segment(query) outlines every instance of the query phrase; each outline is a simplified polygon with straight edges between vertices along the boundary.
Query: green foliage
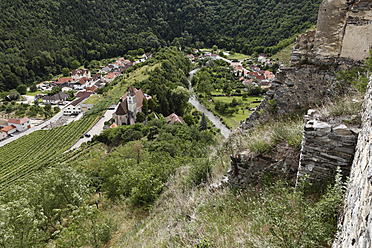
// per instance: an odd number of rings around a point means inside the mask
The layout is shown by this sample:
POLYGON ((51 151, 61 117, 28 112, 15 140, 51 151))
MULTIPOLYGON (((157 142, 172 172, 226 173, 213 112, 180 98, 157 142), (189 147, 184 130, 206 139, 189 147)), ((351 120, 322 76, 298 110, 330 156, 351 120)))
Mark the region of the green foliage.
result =
POLYGON ((54 233, 58 233, 63 227, 59 224, 77 208, 83 205, 90 192, 87 179, 83 176, 66 167, 58 167, 49 169, 31 176, 22 182, 22 184, 9 187, 0 198, 0 234, 0 244, 4 247, 44 247, 46 238, 47 240, 54 233))
POLYGON ((142 112, 138 112, 136 115, 136 123, 141 123, 145 121, 146 117, 142 112))
POLYGON ((36 84, 32 84, 30 87, 30 92, 36 92, 38 90, 36 84))
POLYGON ((100 0, 91 2, 77 1, 72 3, 66 0, 56 1, 23 1, 17 2, 6 0, 0 3, 1 14, 4 18, 0 22, 1 31, 0 48, 0 64, 5 65, 0 68, 0 91, 14 89, 20 84, 29 84, 33 82, 48 78, 49 74, 55 75, 61 72, 62 68, 75 68, 79 67, 74 60, 87 65, 89 61, 97 61, 103 58, 120 56, 132 50, 136 50, 134 56, 143 51, 148 51, 171 44, 182 48, 186 46, 210 47, 215 46, 248 54, 266 52, 273 53, 282 46, 280 42, 308 28, 315 23, 320 0, 314 2, 306 0, 284 1, 245 0, 239 5, 232 1, 199 1, 192 3, 181 1, 171 3, 165 0, 133 2, 115 2, 108 4, 100 0), (230 20, 240 20, 235 23, 230 20), (270 46, 274 47, 264 50, 270 46))
POLYGON ((185 179, 186 185, 187 185, 191 187, 198 186, 203 183, 206 183, 211 174, 211 171, 212 167, 210 161, 207 159, 195 159, 192 163, 191 167, 186 178, 185 179))
POLYGON ((62 72, 63 77, 69 77, 70 75, 70 70, 68 68, 64 68, 63 67, 62 72))
MULTIPOLYGON (((95 121, 97 117, 90 117, 71 123, 70 125, 54 128, 50 130, 46 130, 36 131, 28 135, 22 137, 4 146, 0 147, 0 152, 3 154, 0 158, 0 178, 0 191, 4 191, 6 188, 17 180, 28 177, 35 171, 48 165, 51 161, 77 141, 78 138, 89 129, 95 121)), ((30 109, 34 107, 41 107, 33 104, 30 109)))
POLYGON ((290 120, 283 120, 273 123, 269 123, 258 129, 251 131, 248 138, 247 143, 249 150, 254 153, 258 154, 271 153, 278 143, 284 142, 296 150, 301 150, 301 143, 303 139, 303 120, 297 120, 296 121, 290 120))
POLYGON ((77 69, 79 68, 81 64, 80 63, 79 61, 75 60, 71 62, 71 65, 72 69, 76 70, 77 69))
POLYGON ((52 96, 62 91, 62 89, 60 87, 56 86, 54 86, 50 92, 47 93, 49 94, 47 95, 52 96))
MULTIPOLYGON (((206 146, 214 143, 213 133, 205 132, 198 132, 196 126, 190 127, 179 124, 168 125, 165 121, 159 119, 148 121, 147 125, 137 124, 130 126, 120 126, 116 128, 105 130, 101 135, 93 137, 93 140, 104 142, 112 146, 114 145, 118 146, 103 163, 101 172, 102 183, 102 187, 108 194, 109 198, 114 198, 127 197, 132 204, 137 205, 146 206, 153 203, 158 196, 164 189, 164 185, 175 170, 191 159, 198 157, 206 157, 208 148, 206 146), (141 139, 141 142, 135 141, 141 139)), ((210 169, 209 163, 204 164, 199 161, 191 171, 191 182, 199 183, 205 179, 210 169)))
POLYGON ((201 118, 201 120, 199 126, 199 130, 202 131, 207 130, 208 126, 207 125, 206 116, 205 118, 204 112, 201 118))
POLYGON ((260 218, 265 219, 270 227, 269 229, 271 236, 269 243, 276 247, 328 247, 332 245, 337 228, 337 217, 339 209, 342 205, 343 195, 345 193, 346 185, 342 180, 340 169, 336 176, 335 185, 329 185, 326 193, 315 203, 310 202, 305 199, 304 190, 307 187, 300 186, 295 190, 287 186, 280 183, 266 189, 260 202, 263 204, 260 218))
POLYGON ((21 84, 17 86, 17 90, 21 95, 25 95, 27 92, 27 86, 25 84, 21 84))
POLYGON ((369 78, 372 72, 372 51, 371 49, 369 58, 366 60, 364 66, 356 67, 353 68, 349 70, 343 70, 338 72, 337 75, 337 80, 347 85, 353 85, 355 89, 361 93, 365 93, 367 89, 368 81, 369 83, 369 78))

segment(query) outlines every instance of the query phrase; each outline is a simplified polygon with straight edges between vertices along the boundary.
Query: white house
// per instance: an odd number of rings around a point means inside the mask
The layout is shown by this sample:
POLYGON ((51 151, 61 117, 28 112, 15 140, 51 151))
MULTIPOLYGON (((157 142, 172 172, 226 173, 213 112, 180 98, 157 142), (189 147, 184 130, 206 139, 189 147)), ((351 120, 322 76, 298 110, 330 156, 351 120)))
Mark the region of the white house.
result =
POLYGON ((87 77, 83 77, 81 78, 76 82, 74 84, 74 89, 76 90, 80 90, 84 89, 89 85, 90 81, 87 77))
POLYGON ((76 80, 77 79, 84 77, 89 78, 91 77, 91 72, 87 69, 80 69, 82 68, 75 70, 71 72, 71 77, 76 80))
POLYGON ((66 115, 76 115, 81 113, 82 111, 82 104, 87 98, 82 97, 75 100, 64 108, 63 110, 64 110, 63 114, 66 115))
POLYGON ((26 117, 21 119, 16 119, 12 118, 8 120, 8 126, 9 126, 13 125, 16 129, 17 131, 21 132, 26 130, 30 128, 31 128, 31 126, 29 118, 26 117))
POLYGON ((152 57, 152 54, 150 53, 146 53, 142 55, 142 59, 146 60, 152 57))
POLYGON ((257 60, 259 61, 257 62, 264 63, 266 62, 266 57, 262 56, 259 56, 257 60))
POLYGON ((9 125, 11 126, 6 126, 1 129, 0 132, 0 140, 1 140, 7 137, 11 134, 15 132, 16 132, 17 129, 16 128, 14 125, 9 125))

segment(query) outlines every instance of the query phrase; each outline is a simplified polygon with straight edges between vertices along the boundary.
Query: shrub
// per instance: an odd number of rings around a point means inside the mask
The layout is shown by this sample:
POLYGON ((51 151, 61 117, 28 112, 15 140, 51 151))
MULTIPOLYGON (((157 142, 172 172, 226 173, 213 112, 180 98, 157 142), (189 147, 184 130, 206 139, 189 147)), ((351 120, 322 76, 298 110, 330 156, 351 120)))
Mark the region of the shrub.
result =
POLYGON ((191 187, 194 186, 198 186, 203 183, 207 182, 208 179, 211 173, 211 165, 209 160, 203 159, 197 159, 199 160, 194 160, 194 161, 186 178, 186 184, 191 187))

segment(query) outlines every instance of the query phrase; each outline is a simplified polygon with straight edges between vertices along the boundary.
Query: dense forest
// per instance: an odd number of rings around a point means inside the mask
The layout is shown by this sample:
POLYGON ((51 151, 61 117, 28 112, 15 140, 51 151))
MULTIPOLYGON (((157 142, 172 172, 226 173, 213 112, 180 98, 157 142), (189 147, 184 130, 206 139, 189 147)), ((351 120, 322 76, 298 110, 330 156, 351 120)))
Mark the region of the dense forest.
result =
POLYGON ((0 91, 16 88, 20 84, 25 84, 44 79, 61 72, 62 67, 72 67, 72 61, 77 60, 87 66, 90 61, 110 57, 120 56, 136 49, 147 51, 170 45, 175 45, 180 47, 193 45, 199 47, 216 45, 221 48, 231 49, 245 53, 263 52, 265 47, 274 47, 265 52, 275 52, 279 42, 313 25, 316 21, 318 6, 321 1, 299 0, 244 0, 239 2, 228 0, 219 1, 191 0, 186 1, 170 0, 139 1, 99 0, 91 1, 73 0, 5 0, 0 2, 0 75, 0 91))

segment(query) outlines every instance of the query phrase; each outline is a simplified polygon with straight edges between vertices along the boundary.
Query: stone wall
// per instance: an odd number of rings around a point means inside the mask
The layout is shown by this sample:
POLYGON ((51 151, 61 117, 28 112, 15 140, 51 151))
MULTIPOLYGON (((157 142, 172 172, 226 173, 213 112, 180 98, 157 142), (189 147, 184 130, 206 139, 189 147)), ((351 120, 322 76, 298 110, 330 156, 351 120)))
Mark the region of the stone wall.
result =
POLYGON ((261 104, 257 107, 255 112, 252 113, 240 127, 244 130, 251 127, 257 123, 266 121, 266 119, 272 115, 283 115, 291 113, 301 113, 308 108, 319 103, 328 96, 337 95, 341 94, 340 89, 336 80, 336 71, 321 67, 317 65, 301 65, 303 66, 289 67, 282 67, 271 87, 261 104))
POLYGON ((353 1, 351 0, 324 0, 320 6, 318 16, 318 21, 315 40, 316 40, 314 52, 316 56, 323 57, 338 57, 349 58, 355 60, 364 60, 369 56, 369 52, 372 46, 372 1, 368 0, 353 1))
POLYGON ((334 248, 345 247, 343 248, 358 247, 372 247, 372 158, 372 84, 370 79, 370 81, 364 103, 364 112, 362 118, 362 129, 359 135, 356 151, 350 175, 350 180, 345 200, 344 213, 340 222, 340 226, 341 230, 333 245, 334 248))
POLYGON ((349 175, 350 168, 353 160, 359 131, 359 129, 354 127, 347 127, 346 125, 338 123, 333 124, 318 120, 317 116, 321 116, 314 110, 309 110, 307 117, 307 122, 305 125, 300 160, 297 177, 297 180, 305 175, 308 175, 310 180, 319 180, 333 177, 336 169, 339 166, 346 175, 349 175))

